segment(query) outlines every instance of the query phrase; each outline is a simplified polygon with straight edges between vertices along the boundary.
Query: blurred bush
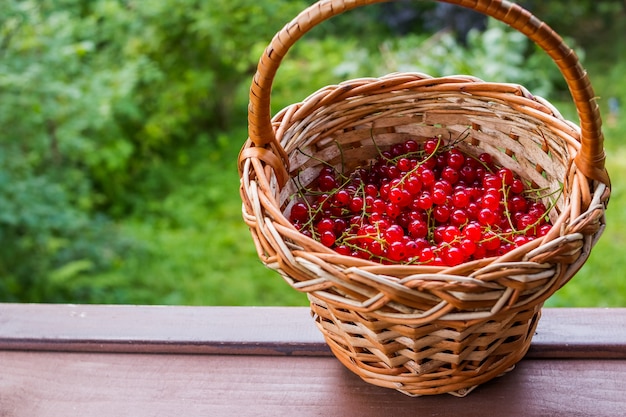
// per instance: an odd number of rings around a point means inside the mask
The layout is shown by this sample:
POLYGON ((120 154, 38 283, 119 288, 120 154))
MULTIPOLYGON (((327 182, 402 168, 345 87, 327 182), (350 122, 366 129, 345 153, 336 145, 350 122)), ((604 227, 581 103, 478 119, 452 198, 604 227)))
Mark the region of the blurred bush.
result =
MULTIPOLYGON (((311 2, 302 0, 4 0, 0 18, 0 301, 252 304, 300 303, 303 298, 280 293, 289 289, 262 279, 268 276, 281 281, 261 267, 240 214, 235 161, 245 133, 248 88, 260 54, 275 33, 311 2)), ((320 87, 354 77, 381 75, 393 71, 422 71, 434 76, 461 72, 499 81, 504 73, 508 81, 521 83, 540 95, 558 96, 564 89, 555 67, 522 36, 490 21, 485 30, 482 19, 463 17, 434 2, 400 1, 356 10, 325 23, 300 40, 280 67, 272 95, 273 112, 301 100, 320 87)), ((592 23, 582 32, 599 39, 598 23, 618 21, 620 2, 586 0, 564 10, 555 2, 531 2, 541 16, 554 16, 555 21, 566 12, 592 23)))
POLYGON ((119 219, 146 203, 136 179, 184 146, 228 128, 237 112, 233 107, 234 89, 252 73, 256 60, 248 52, 255 45, 271 37, 282 23, 304 7, 302 2, 237 0, 219 1, 150 0, 141 2, 108 0, 5 0, 0 17, 0 205, 0 300, 57 301, 56 293, 63 293, 69 278, 105 270, 134 250, 141 250, 141 243, 121 234, 111 219, 119 219), (53 282, 66 284, 48 288, 53 282))

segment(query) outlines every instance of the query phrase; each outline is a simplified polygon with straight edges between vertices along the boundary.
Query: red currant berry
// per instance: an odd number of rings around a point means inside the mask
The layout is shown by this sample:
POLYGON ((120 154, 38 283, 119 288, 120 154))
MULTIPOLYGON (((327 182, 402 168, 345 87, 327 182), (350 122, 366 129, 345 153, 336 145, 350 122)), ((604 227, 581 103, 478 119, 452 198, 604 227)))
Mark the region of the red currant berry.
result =
POLYGON ((402 211, 401 207, 395 203, 389 202, 390 203, 386 203, 386 213, 390 218, 394 219, 398 217, 402 211))
POLYGON ((334 250, 341 255, 349 256, 351 253, 351 249, 346 245, 339 245, 335 247, 334 250))
POLYGON ((364 200, 364 208, 366 213, 372 213, 373 209, 373 204, 375 200, 375 198, 371 196, 367 195, 364 200))
POLYGON ((422 220, 414 220, 409 223, 408 228, 409 235, 414 238, 423 238, 427 236, 428 232, 428 226, 426 222, 422 220))
POLYGON ((493 188, 494 189, 498 189, 502 188, 502 179, 496 175, 492 174, 487 174, 483 177, 482 182, 482 186, 485 190, 493 188))
POLYGON ((532 239, 527 236, 521 235, 517 235, 513 240, 514 245, 517 246, 521 246, 530 241, 532 239))
POLYGON ((536 219, 533 215, 529 214, 522 214, 521 216, 517 217, 516 225, 515 225, 517 230, 521 231, 526 230, 526 229, 531 227, 536 221, 536 219))
POLYGON ((463 252, 467 258, 471 257, 476 251, 477 246, 476 242, 468 238, 463 238, 460 243, 460 247, 463 252))
POLYGON ((402 189, 402 197, 398 204, 401 208, 407 207, 411 204, 413 200, 413 196, 412 195, 408 190, 404 189, 402 189))
POLYGON ((460 189, 456 191, 455 191, 453 195, 453 205, 458 208, 463 208, 467 206, 470 202, 470 196, 469 192, 465 189, 460 189))
POLYGON ((330 191, 335 189, 338 185, 334 175, 328 174, 324 174, 318 177, 318 186, 321 192, 322 191, 330 191))
POLYGON ((435 157, 436 165, 436 167, 440 170, 447 166, 447 158, 445 153, 441 154, 437 154, 435 157))
POLYGON ((451 212, 450 208, 444 205, 439 205, 434 208, 433 212, 433 216, 435 220, 439 223, 444 223, 448 221, 451 212))
POLYGON ((426 221, 428 216, 427 215, 424 211, 420 210, 413 210, 409 211, 409 219, 412 220, 419 220, 426 221))
POLYGON ((350 194, 345 190, 339 190, 334 194, 333 203, 334 205, 338 207, 345 207, 349 205, 351 198, 350 194))
POLYGON ((404 187, 411 195, 415 195, 419 193, 421 191, 422 187, 422 183, 419 178, 415 175, 411 175, 405 182, 405 186, 404 187))
POLYGON ((474 242, 479 242, 482 237, 482 229, 481 227, 478 223, 472 222, 468 224, 467 224, 463 230, 463 235, 468 239, 474 242))
POLYGON ((430 193, 428 192, 422 192, 419 198, 416 200, 416 204, 417 208, 424 210, 429 210, 433 205, 433 199, 430 193))
POLYGON ((530 205, 530 206, 528 210, 528 214, 529 214, 542 223, 545 221, 546 209, 545 205, 541 202, 535 202, 530 205))
POLYGON ((336 238, 335 234, 331 231, 329 230, 325 230, 327 231, 323 231, 320 235, 320 241, 323 245, 327 247, 331 247, 335 244, 336 238))
POLYGON ((448 166, 457 171, 461 169, 465 162, 465 156, 459 151, 455 149, 450 150, 450 151, 447 156, 447 160, 448 166))
POLYGON ((350 216, 349 223, 351 227, 351 230, 357 230, 364 225, 364 220, 362 216, 358 215, 355 215, 351 217, 350 216))
POLYGON ((303 222, 303 223, 307 221, 309 217, 309 209, 307 205, 303 202, 297 202, 292 206, 290 216, 290 220, 293 222, 303 222))
POLYGON ((463 165, 459 171, 460 177, 462 180, 469 184, 473 183, 476 180, 477 176, 477 172, 476 168, 473 167, 468 165, 463 165))
POLYGON ((446 265, 445 262, 442 257, 436 254, 435 258, 432 260, 430 264, 434 266, 444 266, 446 265))
POLYGON ((384 230, 390 226, 391 224, 389 218, 382 214, 377 213, 373 213, 369 218, 370 223, 375 226, 378 227, 378 230, 384 230))
POLYGON ((369 244, 368 249, 370 251, 372 255, 376 257, 380 257, 385 255, 385 247, 383 243, 379 240, 374 240, 369 244))
POLYGON ((528 207, 527 200, 523 197, 519 195, 514 195, 510 198, 509 203, 509 209, 512 213, 525 212, 527 211, 528 207))
POLYGON ((432 247, 426 247, 421 250, 421 252, 419 256, 419 261, 426 264, 430 263, 434 260, 435 256, 435 252, 432 247))
POLYGON ((442 205, 446 202, 448 195, 443 189, 439 188, 435 188, 432 193, 432 200, 434 204, 438 205, 442 205))
POLYGON ((316 225, 318 232, 322 233, 326 231, 333 231, 335 226, 334 221, 330 218, 322 218, 316 225))
POLYGON ((366 196, 378 197, 378 189, 376 186, 376 185, 370 183, 365 185, 364 189, 366 196))
POLYGON ((319 206, 323 208, 324 209, 330 209, 332 205, 332 200, 331 195, 327 193, 322 193, 324 194, 320 194, 317 198, 317 203, 319 203, 319 206))
POLYGON ((460 230, 456 227, 452 225, 445 227, 445 228, 442 233, 443 241, 447 243, 451 243, 458 239, 460 236, 460 230))
POLYGON ((497 217, 496 213, 490 209, 488 208, 482 208, 478 214, 478 221, 483 225, 491 225, 495 224, 497 217))
POLYGON ((400 171, 405 172, 409 172, 412 168, 412 164, 409 158, 403 157, 404 158, 400 158, 397 162, 397 167, 400 171))
POLYGON ((378 190, 378 194, 379 198, 386 199, 388 198, 388 194, 391 187, 390 183, 386 180, 381 180, 381 182, 378 190))
POLYGON ((396 219, 396 223, 404 229, 407 229, 410 221, 411 221, 410 214, 410 213, 405 210, 403 210, 398 216, 396 219))
POLYGON ((497 250, 500 246, 501 245, 501 241, 499 237, 492 231, 486 231, 483 235, 483 239, 482 244, 484 248, 488 251, 493 251, 497 250))
POLYGON ((444 233, 446 226, 441 225, 439 226, 434 227, 433 232, 433 236, 432 236, 435 243, 439 244, 443 242, 444 242, 444 233))
POLYGON ((414 140, 409 139, 404 142, 404 153, 408 154, 417 152, 419 149, 419 144, 414 140))
POLYGON ((371 205, 372 205, 371 209, 372 213, 385 213, 386 211, 386 204, 382 199, 378 198, 377 198, 372 201, 371 205))
POLYGON ((443 259, 446 265, 451 266, 455 266, 461 264, 465 259, 465 255, 461 249, 457 247, 452 246, 443 251, 443 259))
POLYGON ((500 168, 497 174, 501 181, 501 183, 507 186, 511 186, 514 180, 514 175, 512 171, 510 169, 506 168, 500 168))
POLYGON ((524 186, 523 182, 519 179, 514 179, 511 185, 511 192, 515 194, 521 194, 524 190, 525 187, 524 186))
POLYGON ((398 241, 402 241, 402 239, 404 236, 404 232, 403 228, 398 225, 391 225, 384 231, 383 236, 385 240, 389 243, 398 241))
POLYGON ((436 182, 433 187, 433 190, 438 189, 440 189, 449 195, 452 193, 453 189, 452 184, 446 180, 442 179, 437 181, 436 182))
POLYGON ((427 157, 429 158, 420 161, 420 167, 423 167, 431 170, 435 170, 437 164, 436 163, 436 158, 431 157, 427 157))
POLYGON ((359 196, 353 196, 349 204, 349 208, 351 212, 356 213, 362 212, 364 208, 364 203, 365 203, 363 198, 359 196))
POLYGON ((417 257, 418 257, 421 250, 419 246, 416 241, 412 240, 409 240, 405 242, 406 255, 406 260, 412 260, 417 257))
POLYGON ((389 166, 388 169, 387 174, 390 179, 396 179, 401 177, 402 173, 400 169, 397 166, 393 165, 391 166, 389 166))
POLYGON ((551 224, 546 223, 541 225, 537 228, 537 237, 541 237, 546 235, 551 230, 552 226, 551 224))
POLYGON ((451 184, 456 184, 460 179, 460 174, 458 170, 448 166, 443 168, 441 174, 441 178, 447 181, 451 184))
POLYGON ((424 149, 426 153, 426 154, 431 155, 435 154, 442 145, 442 142, 440 138, 435 138, 427 140, 424 144, 424 149))
POLYGON ((419 176, 423 184, 424 185, 428 187, 429 186, 433 185, 436 179, 435 173, 431 169, 424 167, 423 169, 419 170, 418 171, 419 176))
POLYGON ((490 168, 492 166, 493 162, 492 156, 490 154, 486 153, 481 153, 478 158, 480 162, 481 162, 488 168, 490 168))
POLYGON ((459 227, 467 223, 469 219, 468 214, 463 210, 459 209, 455 209, 450 213, 449 220, 452 224, 458 227, 459 227))
POLYGON ((476 258, 476 260, 485 258, 487 255, 487 251, 485 248, 483 244, 477 244, 473 255, 472 255, 475 260, 476 258))
POLYGON ((482 197, 481 201, 481 205, 483 209, 487 209, 492 211, 496 211, 499 208, 500 204, 500 198, 496 196, 492 193, 487 193, 482 197))
POLYGON ((337 236, 339 236, 343 234, 346 230, 348 226, 348 223, 346 219, 342 218, 337 218, 333 219, 334 226, 333 230, 337 236))
POLYGON ((388 199, 392 202, 397 204, 401 201, 403 200, 403 190, 399 187, 392 186, 389 190, 388 195, 388 199))
POLYGON ((475 202, 470 202, 466 208, 466 211, 469 219, 476 220, 478 217, 481 207, 475 202))
POLYGON ((405 147, 403 143, 396 143, 391 146, 390 152, 392 157, 397 157, 404 154, 405 152, 405 147))
POLYGON ((389 258, 393 261, 401 261, 406 259, 406 253, 407 255, 406 247, 405 243, 401 241, 395 241, 390 244, 387 252, 389 258))

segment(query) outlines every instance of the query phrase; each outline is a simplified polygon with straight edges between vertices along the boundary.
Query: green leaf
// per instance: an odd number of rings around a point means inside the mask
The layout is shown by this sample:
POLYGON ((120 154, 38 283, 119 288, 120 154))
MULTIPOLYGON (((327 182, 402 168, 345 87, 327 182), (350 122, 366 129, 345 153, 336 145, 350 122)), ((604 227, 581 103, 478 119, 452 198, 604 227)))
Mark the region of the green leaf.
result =
POLYGON ((91 271, 94 267, 92 261, 85 259, 80 260, 76 260, 68 263, 50 272, 48 278, 49 283, 54 286, 70 285, 69 281, 70 281, 80 275, 91 271))

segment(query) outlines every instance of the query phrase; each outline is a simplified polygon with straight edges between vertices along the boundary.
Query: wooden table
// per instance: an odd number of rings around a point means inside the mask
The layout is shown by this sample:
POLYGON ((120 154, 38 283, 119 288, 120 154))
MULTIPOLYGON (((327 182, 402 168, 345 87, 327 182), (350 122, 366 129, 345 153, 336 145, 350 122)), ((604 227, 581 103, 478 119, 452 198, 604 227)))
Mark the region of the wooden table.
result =
POLYGON ((395 391, 366 384, 347 370, 330 354, 305 307, 196 307, 0 304, 0 417, 75 416, 87 417, 110 416, 237 416, 287 416, 291 417, 326 416, 420 416, 626 416, 626 309, 545 309, 529 353, 512 372, 481 386, 463 399, 447 395, 412 398, 395 391))

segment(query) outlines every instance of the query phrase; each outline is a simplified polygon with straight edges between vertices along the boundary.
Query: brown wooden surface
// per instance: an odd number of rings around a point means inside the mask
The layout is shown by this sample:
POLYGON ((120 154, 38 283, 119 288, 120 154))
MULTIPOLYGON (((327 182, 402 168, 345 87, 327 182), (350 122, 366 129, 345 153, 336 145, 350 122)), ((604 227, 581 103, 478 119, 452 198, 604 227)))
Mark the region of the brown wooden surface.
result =
POLYGON ((273 354, 330 354, 310 315, 308 308, 292 307, 199 307, 169 306, 89 305, 4 304, 0 304, 0 349, 121 352, 186 353, 273 354))
MULTIPOLYGON (((325 355, 330 354, 306 307, 208 307, 30 304, 0 304, 0 349, 117 352, 139 352, 162 353, 325 355)), ((545 308, 528 355, 532 358, 626 358, 626 308, 600 309, 545 308)))
POLYGON ((273 308, 32 305, 0 304, 0 417, 71 416, 343 416, 622 416, 626 414, 626 309, 545 309, 529 355, 511 372, 479 387, 465 398, 442 396, 411 398, 395 391, 366 384, 348 371, 329 354, 306 308, 282 307, 273 308))
POLYGON ((512 372, 481 386, 464 398, 445 396, 411 398, 392 390, 372 386, 364 383, 331 357, 296 357, 219 355, 58 353, 13 351, 2 353, 2 372, 0 376, 0 400, 3 416, 173 416, 273 416, 303 417, 308 416, 388 416, 392 417, 413 416, 623 416, 626 405, 624 394, 626 387, 626 361, 609 360, 525 360, 512 372))

